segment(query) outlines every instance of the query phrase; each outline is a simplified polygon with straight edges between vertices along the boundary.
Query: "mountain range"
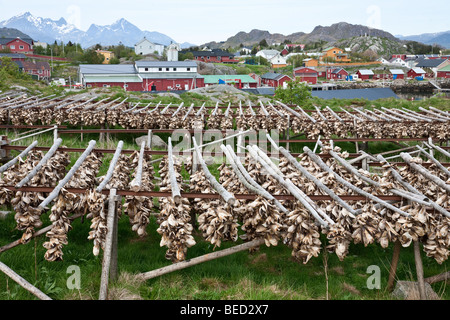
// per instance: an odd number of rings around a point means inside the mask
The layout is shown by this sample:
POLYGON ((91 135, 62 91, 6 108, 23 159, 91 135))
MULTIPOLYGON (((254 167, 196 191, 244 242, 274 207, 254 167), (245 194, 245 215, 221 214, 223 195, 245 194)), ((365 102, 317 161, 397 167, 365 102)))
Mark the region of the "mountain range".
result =
MULTIPOLYGON (((79 29, 74 25, 69 23, 63 18, 55 20, 33 16, 29 11, 4 21, 0 22, 0 28, 15 28, 26 34, 34 40, 49 43, 57 41, 80 43, 82 47, 86 48, 96 44, 107 45, 117 45, 121 43, 127 46, 133 47, 136 43, 145 38, 152 42, 167 45, 176 41, 165 34, 154 31, 143 31, 125 19, 120 19, 110 25, 103 26, 92 24, 86 32, 79 29)), ((188 42, 180 44, 183 49, 194 45, 188 42)))
POLYGON ((434 45, 437 44, 441 46, 446 48, 450 48, 450 30, 448 31, 433 33, 426 33, 418 35, 413 35, 407 36, 397 35, 398 38, 402 40, 408 40, 415 41, 430 45, 434 45))
POLYGON ((355 25, 344 22, 340 22, 330 25, 332 26, 316 26, 311 33, 298 32, 287 35, 277 33, 271 34, 270 32, 261 30, 254 29, 247 33, 245 32, 240 32, 224 41, 220 42, 211 42, 204 44, 212 48, 222 48, 239 46, 241 43, 245 46, 251 46, 258 43, 264 39, 269 43, 281 43, 287 40, 293 43, 306 43, 321 40, 332 43, 339 40, 367 35, 370 36, 374 36, 395 41, 400 41, 390 33, 382 30, 376 29, 361 25, 355 25))

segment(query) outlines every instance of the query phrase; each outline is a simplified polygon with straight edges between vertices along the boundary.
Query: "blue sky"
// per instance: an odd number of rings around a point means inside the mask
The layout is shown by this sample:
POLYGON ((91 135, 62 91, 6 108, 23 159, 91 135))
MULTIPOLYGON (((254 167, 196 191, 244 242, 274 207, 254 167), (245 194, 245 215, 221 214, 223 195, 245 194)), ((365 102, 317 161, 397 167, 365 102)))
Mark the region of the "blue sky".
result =
POLYGON ((74 24, 82 30, 87 30, 92 23, 103 25, 111 24, 120 18, 124 18, 143 30, 161 32, 180 42, 188 42, 199 44, 211 41, 223 41, 241 31, 249 32, 253 29, 267 30, 272 33, 290 34, 296 32, 311 32, 316 25, 326 26, 343 21, 354 24, 359 24, 382 29, 396 35, 411 35, 425 33, 431 33, 450 30, 450 25, 447 13, 450 6, 448 1, 436 0, 428 6, 422 1, 413 0, 405 1, 379 0, 375 1, 353 0, 346 1, 326 0, 229 0, 225 1, 207 0, 162 0, 94 1, 90 0, 56 1, 44 0, 34 1, 24 0, 17 2, 6 0, 0 0, 0 22, 27 11, 36 16, 57 20, 62 17, 74 24))

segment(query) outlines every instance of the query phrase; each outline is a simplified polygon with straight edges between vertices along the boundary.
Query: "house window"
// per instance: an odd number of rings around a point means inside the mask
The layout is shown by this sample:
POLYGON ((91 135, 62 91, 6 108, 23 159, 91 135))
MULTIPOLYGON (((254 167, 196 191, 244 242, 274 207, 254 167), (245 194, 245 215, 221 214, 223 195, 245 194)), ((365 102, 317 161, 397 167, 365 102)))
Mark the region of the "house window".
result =
POLYGON ((159 71, 162 71, 162 68, 159 68, 159 71))
POLYGON ((92 86, 93 85, 89 84, 88 83, 87 88, 92 88, 92 86))
POLYGON ((166 71, 169 71, 170 68, 166 68, 166 71))
POLYGON ((177 68, 173 68, 173 71, 177 71, 177 68))
POLYGON ((148 68, 145 68, 145 71, 148 71, 148 68))
POLYGON ((187 71, 190 71, 190 68, 188 66, 187 71))
POLYGON ((15 49, 15 45, 11 45, 11 49, 15 49))
POLYGON ((210 56, 207 56, 207 59, 210 60, 210 56))
POLYGON ((23 47, 25 46, 21 45, 20 44, 19 49, 23 49, 22 50, 25 48, 23 47))

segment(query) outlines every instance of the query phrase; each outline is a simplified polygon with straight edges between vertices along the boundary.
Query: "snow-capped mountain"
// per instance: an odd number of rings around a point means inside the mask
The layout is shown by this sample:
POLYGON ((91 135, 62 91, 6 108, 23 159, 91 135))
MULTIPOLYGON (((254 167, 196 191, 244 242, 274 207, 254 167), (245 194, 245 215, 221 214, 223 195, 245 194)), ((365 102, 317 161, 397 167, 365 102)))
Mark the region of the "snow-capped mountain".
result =
POLYGON ((33 40, 50 43, 58 41, 79 43, 86 48, 96 44, 107 45, 116 45, 120 43, 132 47, 145 37, 149 40, 156 43, 167 45, 176 41, 164 34, 154 31, 143 31, 125 19, 120 19, 110 25, 103 26, 92 24, 87 31, 82 31, 72 24, 67 23, 66 19, 53 20, 48 18, 34 17, 31 13, 27 12, 22 14, 0 22, 0 27, 15 28, 30 36, 33 40))

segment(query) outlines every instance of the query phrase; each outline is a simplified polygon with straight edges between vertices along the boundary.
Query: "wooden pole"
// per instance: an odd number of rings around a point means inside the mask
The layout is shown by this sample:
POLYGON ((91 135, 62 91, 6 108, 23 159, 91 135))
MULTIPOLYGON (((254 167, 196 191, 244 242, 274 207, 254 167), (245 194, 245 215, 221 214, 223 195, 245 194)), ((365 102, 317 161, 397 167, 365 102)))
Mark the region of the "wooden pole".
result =
POLYGON ((144 281, 175 271, 179 270, 208 261, 230 255, 234 253, 253 248, 264 244, 264 239, 256 239, 249 242, 226 249, 221 250, 216 252, 209 253, 202 256, 187 260, 182 261, 165 267, 144 273, 138 274, 138 278, 144 281))
POLYGON ((141 145, 139 158, 138 161, 138 165, 136 171, 135 178, 131 181, 130 185, 131 185, 130 189, 134 191, 139 191, 141 187, 142 183, 143 160, 144 156, 145 146, 146 142, 142 141, 141 145))
POLYGON ((116 208, 115 203, 116 189, 111 189, 110 191, 108 203, 107 229, 107 233, 105 242, 105 246, 102 265, 101 281, 100 288, 99 300, 106 300, 107 298, 108 286, 110 274, 110 270, 112 257, 113 238, 114 228, 114 220, 116 220, 116 208))
POLYGON ((42 300, 52 300, 51 298, 46 295, 41 291, 37 288, 32 285, 27 281, 2 262, 0 262, 0 271, 4 272, 5 274, 25 289, 38 298, 42 300))
POLYGON ((450 279, 450 271, 448 271, 441 274, 429 277, 424 279, 424 281, 430 284, 442 281, 446 281, 446 280, 450 279))
POLYGON ((194 137, 193 138, 193 142, 195 150, 195 152, 197 155, 197 159, 204 173, 206 178, 209 182, 213 188, 215 190, 220 194, 224 201, 228 203, 230 206, 234 206, 236 202, 235 196, 230 193, 219 183, 218 182, 215 177, 211 174, 204 161, 198 145, 194 137))
POLYGON ((101 192, 111 178, 122 150, 123 146, 123 140, 119 141, 114 155, 111 161, 106 175, 104 179, 101 183, 96 189, 97 192, 101 192))
POLYGON ((12 166, 16 164, 18 162, 19 158, 24 158, 38 143, 38 141, 36 140, 17 156, 13 159, 8 162, 2 166, 0 168, 0 173, 2 173, 12 166))
POLYGON ((420 246, 418 241, 414 241, 414 252, 416 268, 417 277, 418 281, 418 285, 420 297, 421 300, 427 300, 427 295, 426 295, 424 278, 423 267, 422 261, 420 253, 420 246))
MULTIPOLYGON (((19 240, 13 241, 14 242, 8 244, 1 247, 0 248, 0 253, 4 252, 15 247, 23 244, 22 239, 17 239, 19 240)), ((32 234, 31 238, 34 238, 46 233, 52 229, 53 225, 54 224, 52 224, 48 226, 44 228, 43 228, 36 232, 32 234)), ((83 216, 84 214, 85 213, 81 213, 70 217, 68 218, 72 221, 83 216)))
POLYGON ((121 203, 121 199, 122 197, 120 195, 115 197, 114 206, 115 207, 114 212, 115 212, 114 216, 113 227, 112 236, 112 240, 111 259, 109 276, 111 281, 115 281, 118 277, 118 216, 116 203, 121 203))
POLYGON ((174 160, 172 152, 172 144, 170 136, 168 139, 168 166, 170 182, 170 186, 172 193, 172 197, 174 201, 177 205, 181 203, 181 196, 180 191, 176 177, 176 173, 174 167, 174 160))
POLYGON ((389 273, 389 277, 387 287, 387 289, 390 293, 393 289, 394 283, 395 282, 396 272, 398 264, 401 247, 401 243, 399 241, 395 241, 394 246, 393 252, 393 256, 391 262, 389 273))

